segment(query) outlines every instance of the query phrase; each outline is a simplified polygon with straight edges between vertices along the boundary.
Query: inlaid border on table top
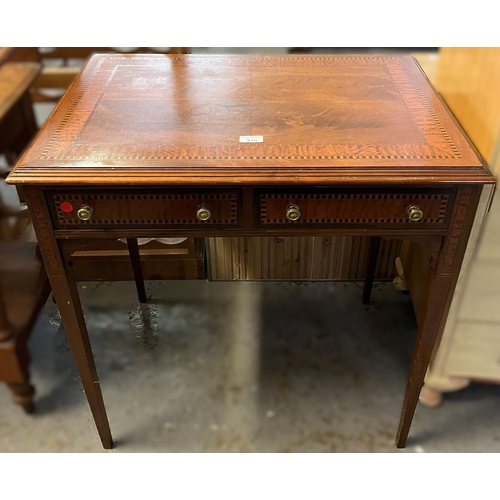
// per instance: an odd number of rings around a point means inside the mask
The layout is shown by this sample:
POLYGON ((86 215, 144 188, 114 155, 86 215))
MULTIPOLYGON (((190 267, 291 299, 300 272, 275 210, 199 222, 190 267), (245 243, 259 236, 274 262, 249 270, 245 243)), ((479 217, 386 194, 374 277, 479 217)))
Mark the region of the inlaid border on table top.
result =
POLYGON ((169 63, 176 66, 223 65, 229 66, 268 67, 320 66, 327 67, 352 65, 353 60, 359 65, 383 65, 388 72, 400 96, 417 128, 424 138, 432 137, 434 142, 440 137, 440 153, 426 140, 426 144, 391 144, 385 145, 345 144, 324 146, 308 145, 260 145, 169 146, 156 150, 153 154, 145 155, 142 147, 124 146, 121 151, 110 153, 92 150, 92 145, 84 146, 85 154, 64 154, 76 150, 81 153, 82 147, 74 148, 79 134, 96 107, 111 81, 118 66, 127 65, 147 66, 158 59, 150 56, 135 56, 131 59, 120 56, 101 56, 82 78, 82 83, 72 97, 72 101, 39 156, 39 160, 112 162, 145 161, 154 162, 177 161, 199 161, 207 160, 224 162, 238 160, 268 161, 277 160, 325 161, 348 160, 461 160, 463 156, 416 81, 410 67, 411 59, 389 56, 255 56, 194 57, 182 55, 169 57, 169 63), (97 78, 98 73, 109 73, 108 78, 97 78))

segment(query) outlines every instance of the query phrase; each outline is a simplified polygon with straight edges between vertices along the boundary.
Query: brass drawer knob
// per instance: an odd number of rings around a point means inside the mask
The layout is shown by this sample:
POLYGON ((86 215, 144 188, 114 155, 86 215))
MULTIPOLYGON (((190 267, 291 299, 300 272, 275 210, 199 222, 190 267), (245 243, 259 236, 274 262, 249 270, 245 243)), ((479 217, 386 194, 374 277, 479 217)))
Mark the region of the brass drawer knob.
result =
POLYGON ((212 213, 211 215, 210 207, 207 205, 200 205, 198 208, 196 215, 198 220, 201 221, 208 221, 211 217, 212 213))
POLYGON ((85 204, 81 206, 81 208, 77 211, 77 215, 79 219, 83 221, 87 221, 91 219, 93 212, 93 208, 90 206, 85 204))
POLYGON ((294 204, 289 204, 286 208, 286 218, 290 221, 296 221, 300 218, 301 214, 301 213, 298 206, 294 204))
POLYGON ((417 205, 409 205, 406 210, 410 221, 415 222, 421 220, 423 216, 423 213, 417 205))

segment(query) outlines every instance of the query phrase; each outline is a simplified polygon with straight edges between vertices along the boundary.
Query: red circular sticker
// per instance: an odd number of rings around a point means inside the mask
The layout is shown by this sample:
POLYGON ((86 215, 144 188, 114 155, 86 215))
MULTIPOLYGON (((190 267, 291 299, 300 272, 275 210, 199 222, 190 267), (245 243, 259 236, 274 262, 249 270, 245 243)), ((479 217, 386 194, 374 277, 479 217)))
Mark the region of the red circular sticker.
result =
POLYGON ((71 203, 67 202, 63 202, 60 204, 60 208, 63 212, 68 213, 72 212, 74 207, 73 206, 71 203))

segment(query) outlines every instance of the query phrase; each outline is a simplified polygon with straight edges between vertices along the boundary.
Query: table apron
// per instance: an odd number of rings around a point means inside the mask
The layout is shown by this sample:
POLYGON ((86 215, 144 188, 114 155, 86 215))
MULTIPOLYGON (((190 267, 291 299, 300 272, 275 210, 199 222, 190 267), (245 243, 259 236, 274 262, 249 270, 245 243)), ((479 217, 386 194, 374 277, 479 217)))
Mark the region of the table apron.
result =
POLYGON ((160 229, 156 228, 146 229, 132 229, 122 228, 118 229, 54 230, 55 238, 60 240, 73 239, 97 239, 144 238, 187 237, 207 238, 212 237, 282 237, 305 236, 379 236, 385 238, 402 238, 418 236, 444 236, 448 233, 446 229, 417 228, 413 229, 404 228, 400 229, 390 228, 385 229, 377 228, 357 227, 343 228, 327 229, 295 228, 242 230, 244 229, 224 230, 206 230, 160 229))

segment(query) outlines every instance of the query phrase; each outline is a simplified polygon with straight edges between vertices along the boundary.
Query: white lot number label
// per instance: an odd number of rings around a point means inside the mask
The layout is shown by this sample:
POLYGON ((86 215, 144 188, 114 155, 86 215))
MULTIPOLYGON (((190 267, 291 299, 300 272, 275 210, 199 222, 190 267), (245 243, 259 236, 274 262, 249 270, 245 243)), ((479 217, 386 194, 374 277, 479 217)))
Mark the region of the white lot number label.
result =
POLYGON ((263 137, 262 135, 252 135, 250 136, 240 136, 239 138, 239 142, 242 143, 262 143, 264 138, 263 137))

